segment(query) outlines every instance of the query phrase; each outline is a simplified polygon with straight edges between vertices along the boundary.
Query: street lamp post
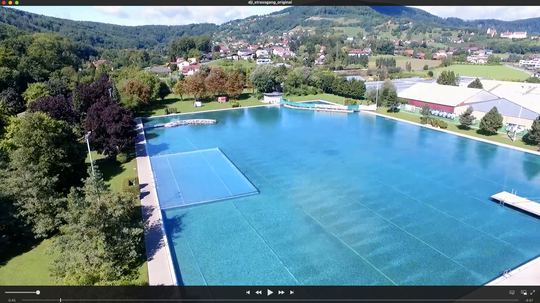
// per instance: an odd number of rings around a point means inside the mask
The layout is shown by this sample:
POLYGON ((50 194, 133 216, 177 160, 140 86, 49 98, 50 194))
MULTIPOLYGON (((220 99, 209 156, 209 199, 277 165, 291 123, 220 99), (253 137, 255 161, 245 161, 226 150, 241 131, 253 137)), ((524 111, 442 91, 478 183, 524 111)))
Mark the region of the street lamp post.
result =
POLYGON ((95 174, 93 162, 91 154, 90 144, 89 143, 89 139, 91 132, 90 130, 85 136, 86 141, 89 155, 91 165, 92 173, 95 177, 95 174))

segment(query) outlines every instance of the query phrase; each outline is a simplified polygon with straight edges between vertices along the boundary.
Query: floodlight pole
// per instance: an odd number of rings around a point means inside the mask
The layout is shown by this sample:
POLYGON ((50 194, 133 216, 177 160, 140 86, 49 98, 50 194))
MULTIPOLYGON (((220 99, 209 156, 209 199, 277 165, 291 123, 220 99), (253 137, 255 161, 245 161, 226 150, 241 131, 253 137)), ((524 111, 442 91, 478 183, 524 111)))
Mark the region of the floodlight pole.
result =
POLYGON ((90 130, 85 136, 86 141, 88 150, 88 152, 90 160, 92 172, 93 176, 95 176, 95 174, 93 162, 91 154, 90 144, 89 143, 89 139, 91 132, 90 130))

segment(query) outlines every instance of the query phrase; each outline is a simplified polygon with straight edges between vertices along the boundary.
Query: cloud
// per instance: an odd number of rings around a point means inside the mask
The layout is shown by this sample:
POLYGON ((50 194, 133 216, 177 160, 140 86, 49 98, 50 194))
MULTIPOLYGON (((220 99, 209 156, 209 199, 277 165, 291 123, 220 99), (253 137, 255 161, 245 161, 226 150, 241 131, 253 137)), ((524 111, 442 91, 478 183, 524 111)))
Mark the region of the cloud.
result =
POLYGON ((130 17, 128 13, 120 6, 94 6, 93 8, 97 11, 105 14, 114 16, 118 18, 126 18, 126 19, 130 17))
POLYGON ((465 20, 480 19, 495 19, 507 21, 510 21, 529 18, 534 18, 540 16, 540 7, 528 6, 471 6, 466 7, 450 6, 412 6, 424 10, 432 14, 442 17, 457 17, 465 20))
POLYGON ((212 23, 221 24, 236 19, 240 19, 257 14, 249 7, 237 6, 227 6, 213 7, 209 6, 193 7, 177 6, 175 7, 147 7, 141 8, 137 15, 144 19, 143 22, 147 24, 181 25, 195 23, 212 23))

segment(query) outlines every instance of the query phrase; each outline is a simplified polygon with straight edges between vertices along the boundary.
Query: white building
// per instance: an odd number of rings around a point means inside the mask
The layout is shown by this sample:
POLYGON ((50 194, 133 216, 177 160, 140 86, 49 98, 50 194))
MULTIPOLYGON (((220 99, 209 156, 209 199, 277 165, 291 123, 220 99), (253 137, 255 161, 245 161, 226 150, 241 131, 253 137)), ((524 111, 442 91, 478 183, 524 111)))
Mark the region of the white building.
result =
POLYGON ((262 102, 264 103, 275 104, 279 104, 282 98, 282 93, 274 92, 272 93, 268 93, 264 94, 264 98, 262 102))
POLYGON ((537 70, 535 69, 540 69, 540 59, 536 58, 537 59, 529 60, 521 60, 519 61, 519 65, 520 67, 524 67, 528 69, 537 70))
POLYGON ((260 49, 256 51, 256 56, 259 58, 269 57, 267 56, 269 55, 267 51, 263 49, 260 49))
POLYGON ((506 33, 501 33, 500 37, 502 38, 517 39, 523 39, 527 38, 527 32, 504 32, 506 33))

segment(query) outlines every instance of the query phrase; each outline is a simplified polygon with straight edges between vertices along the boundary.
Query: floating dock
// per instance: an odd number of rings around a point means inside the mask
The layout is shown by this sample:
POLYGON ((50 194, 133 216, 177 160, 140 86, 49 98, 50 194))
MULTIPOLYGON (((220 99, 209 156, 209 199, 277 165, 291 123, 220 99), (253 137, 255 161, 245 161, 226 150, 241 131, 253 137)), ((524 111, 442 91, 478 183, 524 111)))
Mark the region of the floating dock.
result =
POLYGON ((517 196, 517 195, 504 191, 494 195, 491 198, 498 201, 502 205, 509 205, 516 208, 526 212, 540 217, 540 203, 535 202, 525 198, 517 196))
POLYGON ((212 119, 189 119, 185 120, 178 120, 166 123, 155 124, 155 125, 147 127, 144 129, 149 129, 158 128, 162 127, 169 128, 188 125, 199 125, 216 124, 218 120, 212 119))

